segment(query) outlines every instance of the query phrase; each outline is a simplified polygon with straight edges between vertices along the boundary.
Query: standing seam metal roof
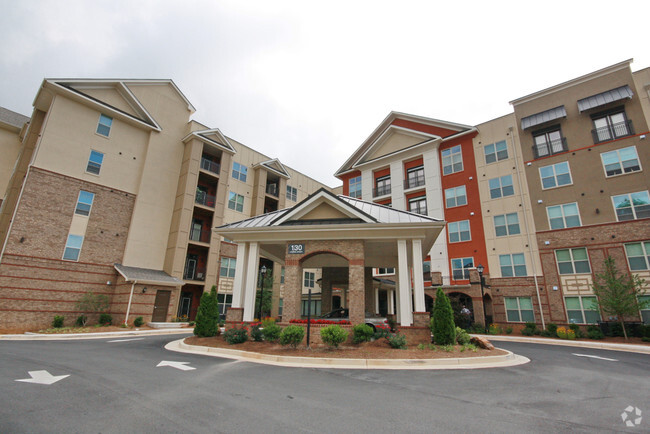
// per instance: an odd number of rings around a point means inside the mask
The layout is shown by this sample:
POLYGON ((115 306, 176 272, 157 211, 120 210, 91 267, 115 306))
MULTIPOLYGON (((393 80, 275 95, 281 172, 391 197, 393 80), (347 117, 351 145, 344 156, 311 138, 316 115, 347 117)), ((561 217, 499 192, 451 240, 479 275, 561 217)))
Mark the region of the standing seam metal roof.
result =
POLYGON ((633 95, 631 88, 627 85, 626 85, 604 92, 585 98, 578 100, 578 108, 581 113, 587 110, 601 106, 606 104, 624 99, 631 99, 633 95))

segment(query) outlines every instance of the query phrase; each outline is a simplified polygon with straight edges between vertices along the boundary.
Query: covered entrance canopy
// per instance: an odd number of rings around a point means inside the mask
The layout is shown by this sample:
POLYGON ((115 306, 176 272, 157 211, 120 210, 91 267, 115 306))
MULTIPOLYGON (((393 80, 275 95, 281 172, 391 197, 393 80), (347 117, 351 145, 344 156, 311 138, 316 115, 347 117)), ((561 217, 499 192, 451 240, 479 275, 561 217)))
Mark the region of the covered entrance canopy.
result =
POLYGON ((322 188, 293 207, 215 228, 217 233, 234 241, 238 245, 232 304, 233 320, 252 321, 260 255, 285 265, 285 283, 283 313, 283 321, 300 318, 302 267, 348 267, 348 304, 350 311, 350 319, 353 324, 364 322, 366 292, 372 289, 372 268, 391 267, 396 269, 397 311, 398 322, 405 326, 413 325, 413 312, 425 312, 424 290, 422 265, 423 259, 444 227, 445 222, 427 216, 399 210, 341 195, 337 196, 322 188))

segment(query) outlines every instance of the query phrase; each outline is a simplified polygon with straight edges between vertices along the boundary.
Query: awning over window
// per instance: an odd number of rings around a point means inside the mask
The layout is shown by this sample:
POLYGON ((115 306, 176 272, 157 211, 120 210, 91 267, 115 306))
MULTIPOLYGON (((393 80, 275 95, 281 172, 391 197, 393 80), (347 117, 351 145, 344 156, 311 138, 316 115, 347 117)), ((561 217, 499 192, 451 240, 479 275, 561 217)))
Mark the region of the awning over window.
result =
POLYGON ((568 116, 563 105, 529 116, 525 117, 521 119, 521 126, 524 130, 535 126, 541 124, 561 118, 568 116))
POLYGON ((626 85, 582 99, 577 102, 579 110, 581 113, 587 110, 605 105, 609 103, 625 99, 631 99, 633 95, 631 88, 627 85, 626 85))
POLYGON ((118 271, 118 273, 124 277, 127 282, 136 282, 146 284, 178 287, 184 285, 183 281, 169 275, 163 271, 143 268, 126 266, 121 264, 114 264, 114 268, 118 271))

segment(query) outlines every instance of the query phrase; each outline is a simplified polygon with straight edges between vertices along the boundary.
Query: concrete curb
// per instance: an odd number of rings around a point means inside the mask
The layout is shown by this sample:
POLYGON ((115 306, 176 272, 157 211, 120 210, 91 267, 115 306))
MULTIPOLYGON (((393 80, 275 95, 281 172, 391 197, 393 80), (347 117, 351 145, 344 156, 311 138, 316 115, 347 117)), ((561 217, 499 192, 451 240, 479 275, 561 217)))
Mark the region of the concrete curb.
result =
POLYGON ((548 339, 513 336, 487 335, 470 335, 473 336, 481 336, 493 341, 512 342, 529 343, 550 345, 565 346, 581 348, 603 349, 606 350, 631 352, 643 354, 650 354, 650 346, 627 344, 622 344, 598 342, 578 341, 555 339, 548 339))
POLYGON ((320 358, 269 355, 238 350, 188 345, 184 343, 184 339, 179 339, 166 344, 165 349, 172 351, 226 358, 256 363, 287 367, 311 368, 362 369, 422 370, 461 369, 471 369, 505 367, 521 365, 530 362, 528 358, 509 352, 505 355, 467 358, 441 359, 354 359, 320 358))
POLYGON ((0 335, 0 341, 5 340, 19 341, 26 340, 64 340, 87 339, 92 339, 107 338, 125 336, 138 336, 182 334, 192 333, 193 329, 186 330, 176 329, 170 329, 168 330, 162 329, 160 330, 133 330, 127 331, 87 333, 63 334, 48 334, 28 333, 21 335, 16 335, 12 334, 8 335, 0 335))

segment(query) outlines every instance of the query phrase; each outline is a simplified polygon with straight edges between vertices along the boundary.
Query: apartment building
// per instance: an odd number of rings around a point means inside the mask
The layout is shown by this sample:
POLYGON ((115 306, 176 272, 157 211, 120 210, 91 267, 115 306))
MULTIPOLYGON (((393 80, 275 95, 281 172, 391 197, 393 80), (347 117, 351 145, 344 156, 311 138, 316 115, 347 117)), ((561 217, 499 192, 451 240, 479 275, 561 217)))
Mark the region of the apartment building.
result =
POLYGON ((90 292, 107 295, 111 302, 109 310, 117 322, 132 321, 137 315, 153 321, 166 321, 179 314, 194 317, 201 293, 217 283, 225 306, 237 247, 212 232, 216 226, 292 205, 324 185, 222 134, 218 129, 210 128, 190 119, 195 109, 172 80, 44 80, 36 96, 32 116, 28 119, 7 111, 1 112, 0 145, 13 162, 3 158, 0 175, 5 192, 0 211, 0 300, 0 316, 3 328, 49 325, 54 315, 64 315, 69 324, 80 314, 75 305, 81 295, 90 292))

